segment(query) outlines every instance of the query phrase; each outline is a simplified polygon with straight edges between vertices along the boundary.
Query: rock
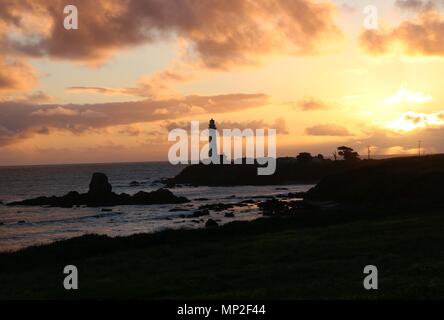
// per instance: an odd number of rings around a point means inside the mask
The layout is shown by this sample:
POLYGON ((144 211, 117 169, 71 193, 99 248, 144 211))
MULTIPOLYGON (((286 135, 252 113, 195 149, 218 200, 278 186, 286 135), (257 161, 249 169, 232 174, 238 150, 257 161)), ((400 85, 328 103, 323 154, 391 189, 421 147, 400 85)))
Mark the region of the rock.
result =
POLYGON ((203 209, 205 210, 198 210, 194 212, 191 216, 191 217, 196 218, 204 216, 208 216, 210 214, 209 210, 203 209))
POLYGON ((287 214, 289 210, 289 209, 288 205, 284 202, 276 199, 271 199, 273 200, 268 200, 263 202, 258 205, 259 207, 263 211, 264 215, 276 215, 287 214))
POLYGON ((301 198, 301 199, 305 197, 306 193, 304 192, 296 192, 294 193, 288 193, 287 197, 290 198, 301 198))
POLYGON ((8 204, 8 206, 24 205, 27 206, 44 206, 69 208, 76 206, 85 205, 89 207, 107 207, 119 205, 140 205, 163 204, 176 204, 189 202, 188 198, 175 196, 172 192, 166 189, 160 189, 155 191, 149 192, 140 191, 132 196, 124 193, 119 195, 115 193, 111 192, 112 188, 108 181, 106 175, 99 173, 95 173, 92 178, 90 185, 90 189, 88 193, 80 194, 76 191, 72 191, 61 197, 51 196, 53 197, 41 197, 8 204))
POLYGON ((133 181, 129 184, 131 188, 132 187, 137 187, 141 185, 142 184, 137 181, 133 181))
POLYGON ((21 220, 16 223, 20 224, 24 224, 27 222, 23 220, 21 220))
POLYGON ((190 202, 187 198, 183 197, 179 197, 175 196, 172 192, 166 189, 161 189, 147 193, 142 191, 137 193, 138 194, 133 195, 131 200, 132 204, 169 204, 176 203, 174 204, 190 202))
POLYGON ((213 210, 216 211, 222 211, 233 208, 234 206, 233 204, 229 204, 217 203, 215 204, 211 204, 200 206, 199 209, 213 210))
POLYGON ((112 191, 112 187, 110 183, 108 181, 108 177, 103 173, 94 173, 90 182, 89 187, 88 195, 93 198, 98 199, 106 197, 110 195, 112 191))
POLYGON ((212 228, 217 227, 220 225, 217 222, 212 219, 208 219, 206 223, 205 222, 205 227, 208 228, 212 228))
POLYGON ((242 204, 256 204, 257 202, 257 201, 250 199, 249 200, 245 200, 239 203, 242 204))
POLYGON ((172 208, 174 209, 170 209, 169 212, 178 212, 189 211, 189 209, 181 208, 172 208))
POLYGON ((193 200, 197 201, 207 201, 210 199, 204 198, 197 198, 193 200))
POLYGON ((283 187, 279 187, 274 190, 280 191, 284 191, 289 189, 284 187, 283 187))
POLYGON ((112 209, 107 208, 103 208, 102 207, 101 212, 112 212, 112 209))
POLYGON ((2 222, 0 222, 0 226, 4 225, 4 223, 2 222))
POLYGON ((233 212, 227 212, 226 214, 225 212, 225 217, 228 218, 234 218, 235 216, 233 212))

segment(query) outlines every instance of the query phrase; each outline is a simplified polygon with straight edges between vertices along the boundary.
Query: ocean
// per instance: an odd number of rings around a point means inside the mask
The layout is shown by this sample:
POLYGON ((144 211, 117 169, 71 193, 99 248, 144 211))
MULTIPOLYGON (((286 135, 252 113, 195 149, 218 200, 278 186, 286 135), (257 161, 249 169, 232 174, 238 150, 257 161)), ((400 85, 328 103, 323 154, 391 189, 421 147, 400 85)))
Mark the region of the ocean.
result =
POLYGON ((210 216, 198 219, 183 218, 183 215, 189 215, 201 205, 215 203, 234 203, 254 197, 264 197, 285 193, 307 191, 312 185, 209 187, 181 187, 170 189, 175 195, 188 197, 192 203, 178 205, 118 206, 108 208, 113 211, 104 211, 100 208, 90 208, 8 207, 5 203, 41 196, 60 196, 72 191, 86 192, 93 172, 104 172, 108 177, 114 192, 133 194, 139 191, 151 191, 164 187, 158 180, 176 176, 185 166, 174 166, 166 162, 145 163, 94 164, 60 165, 11 167, 0 167, 0 201, 4 203, 0 205, 0 251, 13 251, 34 245, 45 244, 87 234, 101 234, 111 236, 123 236, 140 233, 150 233, 168 229, 189 228, 202 228, 209 217, 221 224, 236 220, 251 221, 261 216, 257 206, 241 207, 230 210, 235 214, 235 218, 226 218, 223 213, 211 212, 210 216), (138 181, 139 186, 130 186, 133 181, 138 181))

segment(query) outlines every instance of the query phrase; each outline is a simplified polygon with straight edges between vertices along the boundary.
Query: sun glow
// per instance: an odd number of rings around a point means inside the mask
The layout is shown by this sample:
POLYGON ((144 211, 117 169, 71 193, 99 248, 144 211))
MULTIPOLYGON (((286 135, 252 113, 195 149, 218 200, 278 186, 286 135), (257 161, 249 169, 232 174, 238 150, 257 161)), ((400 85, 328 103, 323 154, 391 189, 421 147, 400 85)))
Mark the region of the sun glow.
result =
POLYGON ((411 112, 407 112, 402 115, 397 119, 388 123, 386 127, 389 129, 396 131, 402 131, 406 132, 427 127, 435 127, 444 125, 444 112, 428 114, 411 112))
POLYGON ((432 101, 433 99, 431 96, 422 94, 422 93, 417 92, 413 92, 401 87, 394 95, 385 99, 384 102, 386 104, 393 105, 397 105, 403 103, 426 103, 432 101))

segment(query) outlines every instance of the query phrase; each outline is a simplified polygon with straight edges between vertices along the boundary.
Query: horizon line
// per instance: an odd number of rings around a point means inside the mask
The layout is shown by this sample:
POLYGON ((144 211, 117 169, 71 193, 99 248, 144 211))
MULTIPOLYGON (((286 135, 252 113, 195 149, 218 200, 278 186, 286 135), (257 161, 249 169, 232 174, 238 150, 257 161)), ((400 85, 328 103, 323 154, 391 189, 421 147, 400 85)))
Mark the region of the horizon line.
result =
MULTIPOLYGON (((0 165, 0 168, 7 168, 30 167, 39 167, 62 166, 71 166, 94 165, 116 165, 133 164, 156 163, 169 163, 169 160, 143 160, 139 161, 132 161, 96 162, 88 162, 66 163, 52 163, 30 164, 18 164, 4 165, 0 165)), ((393 154, 389 155, 372 155, 370 160, 379 160, 391 158, 412 157, 418 157, 418 154, 393 154)), ((434 155, 444 154, 444 153, 435 153, 433 154, 422 154, 421 157, 424 157, 434 155)), ((282 156, 276 157, 276 159, 283 158, 296 158, 296 156, 290 156, 282 156)), ((361 155, 361 160, 369 160, 365 155, 361 155)), ((325 159, 334 160, 330 157, 325 157, 325 159)), ((178 164, 183 166, 187 166, 187 164, 178 164)))

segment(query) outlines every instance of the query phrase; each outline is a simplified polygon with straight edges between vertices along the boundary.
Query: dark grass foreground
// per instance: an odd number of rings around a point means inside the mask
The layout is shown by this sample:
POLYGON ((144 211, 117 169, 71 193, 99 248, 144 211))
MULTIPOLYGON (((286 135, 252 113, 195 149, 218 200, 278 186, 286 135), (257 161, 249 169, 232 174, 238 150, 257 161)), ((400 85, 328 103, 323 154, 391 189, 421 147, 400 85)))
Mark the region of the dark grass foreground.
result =
POLYGON ((304 299, 319 298, 325 299, 360 298, 368 299, 395 298, 444 298, 444 216, 440 213, 378 214, 352 212, 303 217, 262 219, 249 223, 238 222, 215 229, 187 231, 170 231, 149 235, 141 235, 113 239, 102 236, 87 236, 40 247, 32 248, 17 253, 0 255, 0 299, 22 298, 117 298, 121 299, 136 298, 205 298, 254 298, 304 299), (62 286, 64 265, 75 264, 79 270, 79 291, 65 291, 62 286), (379 269, 379 291, 367 291, 363 289, 363 267, 374 263, 379 269))

